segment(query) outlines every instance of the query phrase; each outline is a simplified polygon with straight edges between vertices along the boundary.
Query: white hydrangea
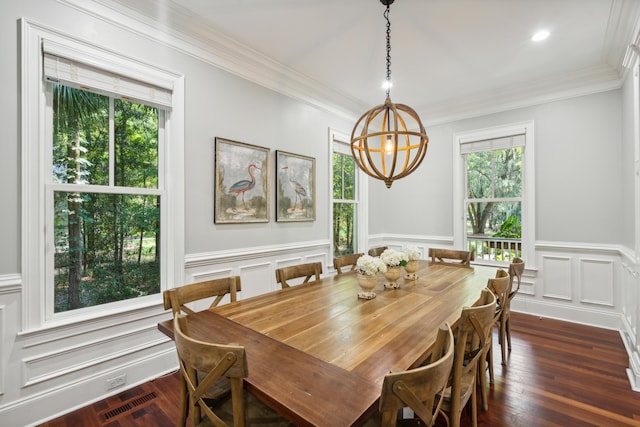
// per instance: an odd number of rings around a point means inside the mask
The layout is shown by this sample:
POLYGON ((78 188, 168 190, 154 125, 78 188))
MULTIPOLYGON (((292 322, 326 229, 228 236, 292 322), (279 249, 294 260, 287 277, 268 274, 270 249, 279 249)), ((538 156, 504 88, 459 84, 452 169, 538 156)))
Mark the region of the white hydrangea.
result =
POLYGON ((369 255, 363 255, 357 260, 356 267, 360 273, 370 275, 374 275, 378 272, 386 272, 387 268, 386 264, 378 257, 373 257, 369 255))
POLYGON ((405 266, 408 260, 407 256, 404 252, 400 252, 393 249, 387 249, 380 255, 380 259, 388 266, 405 266))
POLYGON ((408 247, 404 249, 404 253, 406 254, 408 261, 416 260, 420 259, 421 254, 420 250, 416 247, 408 247))

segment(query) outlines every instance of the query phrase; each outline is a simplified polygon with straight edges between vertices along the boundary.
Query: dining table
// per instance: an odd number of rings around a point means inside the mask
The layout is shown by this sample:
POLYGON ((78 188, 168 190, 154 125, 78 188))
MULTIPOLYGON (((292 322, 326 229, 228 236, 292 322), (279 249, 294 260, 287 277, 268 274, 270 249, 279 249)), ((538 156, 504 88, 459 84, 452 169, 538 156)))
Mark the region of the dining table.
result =
MULTIPOLYGON (((454 327, 464 307, 473 305, 490 278, 495 277, 496 267, 476 265, 468 267, 421 260, 416 279, 400 278, 398 289, 385 289, 385 277, 379 273, 374 299, 358 298, 359 286, 356 272, 326 276, 317 281, 270 292, 188 315, 190 335, 195 339, 223 344, 234 343, 245 346, 249 368, 244 388, 296 425, 341 427, 363 424, 377 412, 383 378, 392 368, 404 370, 418 367, 427 360, 440 326, 447 324, 454 327)), ((169 319, 158 324, 158 329, 173 339, 173 322, 169 319)))

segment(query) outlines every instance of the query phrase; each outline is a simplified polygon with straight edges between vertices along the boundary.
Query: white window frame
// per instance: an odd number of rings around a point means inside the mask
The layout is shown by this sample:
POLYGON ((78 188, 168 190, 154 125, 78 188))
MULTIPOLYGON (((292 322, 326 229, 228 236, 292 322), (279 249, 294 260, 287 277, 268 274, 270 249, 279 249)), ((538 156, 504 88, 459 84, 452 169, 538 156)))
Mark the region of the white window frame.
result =
MULTIPOLYGON (((47 261, 48 253, 54 250, 46 245, 47 205, 45 186, 51 184, 50 155, 48 151, 52 143, 50 123, 52 116, 51 105, 47 105, 47 84, 43 77, 43 60, 42 47, 46 40, 90 59, 92 66, 138 80, 143 76, 148 76, 149 82, 171 88, 171 111, 165 113, 164 139, 159 134, 165 145, 164 155, 159 154, 159 185, 165 184, 159 191, 162 195, 164 209, 161 214, 161 234, 162 238, 161 257, 161 291, 182 282, 184 274, 184 210, 184 77, 84 42, 26 19, 21 19, 22 71, 21 97, 22 101, 21 143, 22 215, 21 249, 23 286, 22 311, 22 333, 109 316, 119 313, 157 306, 162 309, 162 293, 139 298, 71 311, 53 315, 52 300, 47 285, 47 265, 52 266, 51 258, 47 261)), ((82 191, 91 191, 90 186, 84 186, 82 191)))
MULTIPOLYGON (((535 205, 534 152, 534 121, 527 121, 494 127, 457 133, 454 136, 454 245, 460 248, 467 248, 466 229, 466 214, 464 206, 465 194, 466 166, 464 157, 461 153, 461 145, 468 142, 503 138, 519 134, 524 134, 525 142, 523 149, 523 169, 521 221, 522 227, 522 257, 533 264, 533 258, 535 243, 535 205)), ((487 261, 475 260, 479 264, 487 261)))
MULTIPOLYGON (((356 167, 356 198, 355 202, 356 206, 357 234, 356 238, 357 244, 357 252, 363 252, 368 246, 367 232, 368 230, 368 180, 366 174, 356 167)), ((335 200, 333 198, 333 153, 335 152, 351 156, 350 139, 347 134, 330 128, 329 131, 329 166, 328 193, 330 210, 329 231, 329 237, 331 244, 330 251, 330 256, 333 257, 334 252, 333 225, 333 205, 335 200)))

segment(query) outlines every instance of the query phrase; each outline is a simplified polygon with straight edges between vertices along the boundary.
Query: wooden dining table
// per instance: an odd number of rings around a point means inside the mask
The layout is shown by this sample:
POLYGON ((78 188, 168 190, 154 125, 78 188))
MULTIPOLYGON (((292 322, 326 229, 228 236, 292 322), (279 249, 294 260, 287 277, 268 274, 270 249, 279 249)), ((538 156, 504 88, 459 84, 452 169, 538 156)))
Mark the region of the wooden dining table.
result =
MULTIPOLYGON (((384 289, 385 278, 380 275, 375 291, 378 296, 370 300, 358 299, 359 289, 356 273, 343 274, 245 299, 189 315, 189 331, 193 338, 216 343, 236 343, 245 346, 250 373, 245 381, 245 389, 297 425, 334 427, 360 425, 376 413, 383 378, 392 368, 407 369, 419 366, 428 357, 439 327, 446 323, 455 326, 463 307, 473 305, 490 278, 495 276, 496 268, 481 266, 466 267, 421 261, 416 280, 399 279, 399 289, 384 289)), ((159 330, 173 338, 172 320, 158 323, 159 330)))

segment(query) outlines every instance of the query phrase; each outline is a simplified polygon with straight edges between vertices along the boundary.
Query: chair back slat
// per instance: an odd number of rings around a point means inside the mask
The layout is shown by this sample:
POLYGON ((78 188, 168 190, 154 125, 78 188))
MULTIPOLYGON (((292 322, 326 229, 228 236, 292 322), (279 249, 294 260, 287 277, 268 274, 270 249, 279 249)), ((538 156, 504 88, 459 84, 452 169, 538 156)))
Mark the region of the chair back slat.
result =
POLYGON ((369 249, 368 251, 368 255, 375 257, 378 257, 389 247, 385 246, 380 246, 382 247, 377 247, 369 249))
POLYGON ((363 253, 357 253, 355 254, 350 254, 341 256, 334 259, 333 264, 337 274, 342 274, 346 271, 345 267, 352 267, 347 271, 354 271, 356 268, 356 264, 359 258, 365 254, 363 253))
POLYGON ((313 263, 309 263, 286 267, 283 267, 276 270, 276 281, 280 284, 283 289, 291 286, 292 285, 286 281, 293 279, 304 278, 303 283, 308 283, 311 281, 319 281, 322 273, 322 262, 315 262, 313 263))
POLYGON ((181 374, 185 381, 189 400, 189 411, 194 419, 193 425, 197 424, 203 414, 215 425, 227 425, 213 409, 209 407, 204 399, 208 391, 215 383, 228 378, 231 384, 233 415, 233 424, 237 426, 244 426, 246 417, 244 403, 242 383, 244 378, 248 377, 248 366, 246 354, 244 347, 237 345, 226 345, 204 342, 190 338, 188 334, 188 322, 187 318, 175 312, 174 317, 174 337, 180 365, 181 374), (205 373, 204 377, 198 373, 205 373))
POLYGON ((511 300, 519 290, 521 283, 521 277, 524 271, 525 266, 525 262, 521 258, 517 257, 512 260, 509 266, 509 274, 511 277, 511 284, 516 277, 517 281, 517 286, 515 290, 513 288, 513 284, 509 287, 511 288, 510 295, 511 300))
POLYGON ((193 311, 185 304, 209 298, 214 298, 209 308, 217 306, 225 296, 229 295, 230 302, 235 302, 237 299, 237 292, 241 291, 241 283, 239 276, 217 279, 185 285, 164 291, 163 295, 164 309, 172 309, 173 314, 181 312, 192 315, 193 311))
POLYGON ((398 410, 404 407, 409 407, 428 426, 432 426, 440 409, 440 402, 435 403, 436 395, 441 394, 447 385, 454 359, 454 336, 448 325, 444 325, 439 329, 436 341, 429 364, 411 370, 389 373, 384 377, 379 406, 379 410, 382 415, 382 426, 395 426, 395 417, 398 410))
POLYGON ((429 248, 428 254, 433 264, 455 264, 467 266, 471 266, 470 262, 475 260, 475 255, 473 251, 456 250, 437 248, 429 248))

